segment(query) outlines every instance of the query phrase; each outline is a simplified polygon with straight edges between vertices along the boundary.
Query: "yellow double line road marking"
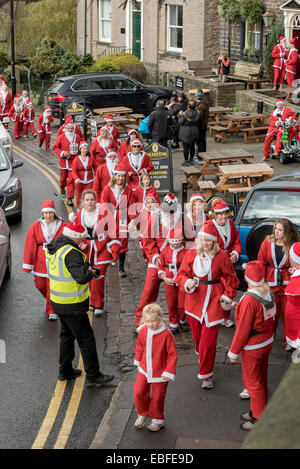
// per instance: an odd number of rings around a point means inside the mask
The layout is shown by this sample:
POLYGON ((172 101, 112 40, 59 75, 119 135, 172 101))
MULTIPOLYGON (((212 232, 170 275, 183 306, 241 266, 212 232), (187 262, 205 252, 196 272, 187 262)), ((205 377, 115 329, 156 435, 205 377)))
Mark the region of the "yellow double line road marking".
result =
MULTIPOLYGON (((85 373, 83 369, 83 364, 82 357, 80 354, 78 367, 83 370, 82 375, 75 380, 74 387, 65 416, 64 420, 55 444, 53 449, 64 449, 70 436, 77 413, 83 390, 85 379, 85 373)), ((32 446, 32 449, 43 449, 46 443, 50 433, 56 420, 57 415, 60 408, 66 387, 66 381, 57 381, 53 396, 50 402, 47 412, 37 436, 32 446)), ((13 151, 42 172, 53 185, 59 193, 60 192, 59 181, 59 175, 45 164, 35 158, 20 148, 13 145, 13 151)), ((89 312, 89 320, 92 325, 92 312, 89 312)), ((66 205, 68 212, 72 211, 71 207, 66 205)))

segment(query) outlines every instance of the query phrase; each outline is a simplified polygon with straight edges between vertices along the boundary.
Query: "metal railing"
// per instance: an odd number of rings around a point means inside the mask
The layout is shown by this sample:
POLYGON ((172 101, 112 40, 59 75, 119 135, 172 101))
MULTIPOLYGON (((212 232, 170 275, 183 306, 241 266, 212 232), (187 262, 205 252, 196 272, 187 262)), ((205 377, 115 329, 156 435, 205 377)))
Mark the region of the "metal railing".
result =
POLYGON ((114 54, 125 53, 132 54, 132 50, 134 50, 126 47, 126 46, 108 46, 103 50, 101 54, 99 54, 98 59, 108 55, 114 54))

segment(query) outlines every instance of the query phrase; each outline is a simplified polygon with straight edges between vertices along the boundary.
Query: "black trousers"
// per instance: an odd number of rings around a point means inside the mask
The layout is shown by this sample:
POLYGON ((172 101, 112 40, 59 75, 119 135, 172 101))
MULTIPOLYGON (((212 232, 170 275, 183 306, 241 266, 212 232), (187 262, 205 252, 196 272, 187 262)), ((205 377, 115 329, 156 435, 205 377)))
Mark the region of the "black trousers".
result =
POLYGON ((200 126, 198 127, 199 131, 199 136, 196 143, 197 143, 198 147, 198 152, 201 153, 206 152, 206 138, 207 126, 200 126))
POLYGON ((89 321, 88 315, 86 314, 72 315, 59 314, 59 318, 61 325, 60 339, 59 362, 60 372, 67 374, 72 370, 72 362, 75 356, 75 351, 74 344, 76 338, 81 352, 87 379, 93 379, 99 377, 101 374, 99 370, 99 364, 94 333, 89 321))
POLYGON ((195 141, 190 143, 185 142, 181 142, 183 143, 183 147, 184 159, 186 161, 193 161, 195 150, 195 141))

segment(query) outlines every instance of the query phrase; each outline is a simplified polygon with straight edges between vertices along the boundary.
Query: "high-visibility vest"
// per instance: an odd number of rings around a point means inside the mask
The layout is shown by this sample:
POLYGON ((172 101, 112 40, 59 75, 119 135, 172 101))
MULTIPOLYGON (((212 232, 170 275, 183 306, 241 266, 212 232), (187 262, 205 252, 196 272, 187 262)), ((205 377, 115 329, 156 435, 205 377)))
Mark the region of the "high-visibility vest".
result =
POLYGON ((82 256, 84 262, 86 258, 85 254, 80 250, 70 245, 64 245, 55 252, 55 254, 50 254, 46 249, 46 254, 49 280, 50 286, 50 300, 56 303, 63 304, 72 304, 81 303, 89 297, 89 288, 88 283, 84 284, 80 284, 75 281, 65 264, 65 256, 73 249, 78 250, 82 256))

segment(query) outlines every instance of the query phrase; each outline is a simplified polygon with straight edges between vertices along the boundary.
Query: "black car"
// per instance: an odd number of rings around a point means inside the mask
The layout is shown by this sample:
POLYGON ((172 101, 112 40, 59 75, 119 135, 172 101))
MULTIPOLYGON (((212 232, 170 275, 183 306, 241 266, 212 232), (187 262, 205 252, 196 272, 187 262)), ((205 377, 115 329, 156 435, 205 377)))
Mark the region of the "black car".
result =
POLYGON ((81 104, 85 104, 89 111, 98 108, 120 106, 124 106, 132 108, 137 113, 150 114, 158 99, 169 99, 172 95, 172 90, 166 87, 150 86, 142 84, 133 79, 121 74, 105 73, 91 73, 87 74, 73 75, 59 78, 57 82, 48 91, 48 104, 51 108, 53 117, 61 117, 61 111, 74 100, 81 104))
POLYGON ((14 174, 14 169, 23 165, 23 162, 19 160, 10 161, 8 156, 2 144, 0 144, 0 206, 3 210, 7 218, 12 217, 20 220, 22 216, 22 187, 20 179, 14 174))

